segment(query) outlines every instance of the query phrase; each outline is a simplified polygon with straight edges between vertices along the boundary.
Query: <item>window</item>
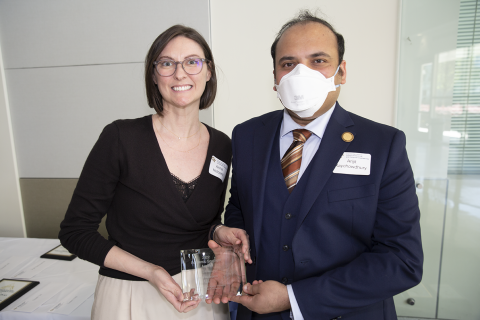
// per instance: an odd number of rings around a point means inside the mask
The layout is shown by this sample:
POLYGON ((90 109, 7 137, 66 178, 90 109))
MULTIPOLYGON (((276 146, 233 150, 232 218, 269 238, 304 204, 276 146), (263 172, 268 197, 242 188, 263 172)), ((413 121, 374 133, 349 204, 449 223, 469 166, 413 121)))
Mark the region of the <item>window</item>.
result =
POLYGON ((480 174, 480 9, 479 0, 462 0, 460 6, 458 29, 453 96, 453 104, 451 122, 451 129, 450 146, 448 166, 448 172, 451 174, 480 174))

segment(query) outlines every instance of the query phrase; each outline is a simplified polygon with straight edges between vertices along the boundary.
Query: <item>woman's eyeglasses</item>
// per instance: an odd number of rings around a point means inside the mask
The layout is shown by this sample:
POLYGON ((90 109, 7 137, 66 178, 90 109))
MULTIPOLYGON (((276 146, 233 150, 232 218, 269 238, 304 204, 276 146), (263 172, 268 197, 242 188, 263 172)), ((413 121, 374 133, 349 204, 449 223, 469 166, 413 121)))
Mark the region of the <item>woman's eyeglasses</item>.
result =
POLYGON ((185 72, 190 75, 195 75, 201 72, 203 67, 203 63, 206 62, 208 63, 208 60, 204 58, 188 58, 182 61, 176 61, 169 59, 161 59, 153 63, 157 72, 161 76, 169 76, 173 75, 176 71, 178 64, 181 64, 185 72))

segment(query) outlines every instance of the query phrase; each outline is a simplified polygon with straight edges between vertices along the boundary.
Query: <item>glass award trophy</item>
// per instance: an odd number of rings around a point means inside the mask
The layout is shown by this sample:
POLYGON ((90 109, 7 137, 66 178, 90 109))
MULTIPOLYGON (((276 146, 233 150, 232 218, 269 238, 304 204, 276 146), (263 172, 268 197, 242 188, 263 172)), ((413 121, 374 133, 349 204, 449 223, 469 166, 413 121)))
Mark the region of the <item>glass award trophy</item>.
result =
POLYGON ((180 250, 181 264, 182 288, 184 297, 184 301, 190 300, 211 299, 216 295, 220 297, 225 296, 229 297, 242 295, 243 287, 246 283, 245 264, 243 254, 241 250, 241 245, 228 246, 211 249, 211 248, 180 250))

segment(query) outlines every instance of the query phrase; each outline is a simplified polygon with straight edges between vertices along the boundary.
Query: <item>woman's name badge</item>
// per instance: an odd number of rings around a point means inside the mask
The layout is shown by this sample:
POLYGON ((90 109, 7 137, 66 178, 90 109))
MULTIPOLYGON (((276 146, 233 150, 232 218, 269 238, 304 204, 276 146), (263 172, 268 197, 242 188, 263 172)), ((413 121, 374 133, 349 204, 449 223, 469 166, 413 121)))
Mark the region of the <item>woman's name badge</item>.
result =
POLYGON ((228 165, 219 159, 214 156, 212 156, 209 169, 209 173, 217 177, 222 180, 223 183, 225 177, 228 170, 228 165))
POLYGON ((334 169, 333 173, 341 174, 360 175, 370 175, 371 155, 369 154, 362 153, 344 152, 342 156, 334 169))

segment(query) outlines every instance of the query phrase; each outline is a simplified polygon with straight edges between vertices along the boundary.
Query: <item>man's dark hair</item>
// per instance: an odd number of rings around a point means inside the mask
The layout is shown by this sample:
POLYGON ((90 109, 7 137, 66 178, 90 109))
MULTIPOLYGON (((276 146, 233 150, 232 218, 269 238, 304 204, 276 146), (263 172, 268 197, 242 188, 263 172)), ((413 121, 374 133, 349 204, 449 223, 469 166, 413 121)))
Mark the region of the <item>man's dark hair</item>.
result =
POLYGON ((306 24, 310 22, 316 22, 321 24, 325 26, 331 30, 334 34, 336 36, 338 49, 339 61, 339 65, 343 60, 345 49, 345 44, 343 36, 336 31, 330 23, 323 19, 317 17, 308 10, 301 10, 296 17, 284 24, 278 33, 271 47, 271 55, 273 59, 274 69, 275 67, 276 49, 278 42, 287 29, 298 24, 306 24))
POLYGON ((205 57, 208 61, 206 65, 211 74, 210 80, 206 84, 205 89, 201 97, 199 108, 200 110, 208 108, 213 102, 215 98, 217 89, 217 80, 214 59, 210 47, 206 41, 195 29, 181 25, 174 25, 158 36, 153 43, 145 59, 145 81, 147 98, 149 106, 155 109, 158 114, 161 115, 163 111, 163 98, 158 88, 153 79, 155 68, 154 63, 160 54, 170 41, 175 38, 181 36, 192 40, 199 44, 203 51, 205 57))

